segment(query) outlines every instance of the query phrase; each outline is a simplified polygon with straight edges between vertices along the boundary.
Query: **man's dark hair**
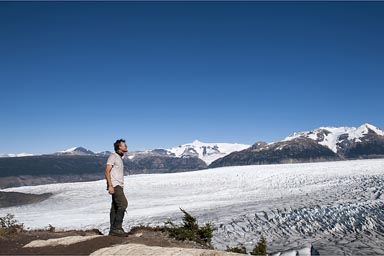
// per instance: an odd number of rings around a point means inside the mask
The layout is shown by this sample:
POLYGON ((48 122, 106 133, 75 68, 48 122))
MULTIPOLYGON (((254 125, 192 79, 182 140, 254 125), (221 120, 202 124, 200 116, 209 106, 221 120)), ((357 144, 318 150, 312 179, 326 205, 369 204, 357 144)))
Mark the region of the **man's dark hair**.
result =
POLYGON ((114 148, 115 152, 118 152, 120 144, 120 143, 124 142, 125 144, 125 140, 123 139, 118 139, 120 140, 116 140, 116 142, 114 144, 114 148))

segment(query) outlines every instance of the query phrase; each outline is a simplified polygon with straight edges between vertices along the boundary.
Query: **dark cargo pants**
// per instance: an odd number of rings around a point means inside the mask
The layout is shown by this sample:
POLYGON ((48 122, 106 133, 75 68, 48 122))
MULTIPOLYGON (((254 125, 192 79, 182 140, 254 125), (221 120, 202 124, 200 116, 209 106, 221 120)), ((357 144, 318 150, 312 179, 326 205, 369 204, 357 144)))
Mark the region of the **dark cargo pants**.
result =
POLYGON ((116 229, 121 229, 125 212, 128 205, 127 199, 126 198, 124 194, 124 191, 122 187, 118 185, 114 187, 114 194, 112 194, 112 201, 110 213, 110 220, 111 230, 116 229))

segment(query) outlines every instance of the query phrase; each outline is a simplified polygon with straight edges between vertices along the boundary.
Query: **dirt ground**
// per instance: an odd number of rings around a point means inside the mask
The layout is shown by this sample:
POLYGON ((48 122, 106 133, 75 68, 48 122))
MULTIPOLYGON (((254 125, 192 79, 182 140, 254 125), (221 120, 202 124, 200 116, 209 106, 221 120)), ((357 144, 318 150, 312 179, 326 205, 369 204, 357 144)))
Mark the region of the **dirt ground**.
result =
POLYGON ((51 232, 49 231, 31 231, 12 234, 0 237, 0 255, 88 255, 101 248, 107 247, 119 244, 125 244, 129 243, 142 244, 150 246, 171 247, 189 248, 208 249, 208 247, 197 244, 193 242, 185 241, 179 241, 169 237, 165 233, 144 228, 139 228, 130 232, 128 237, 101 236, 90 240, 65 246, 51 246, 36 248, 23 248, 23 246, 35 240, 44 240, 69 236, 80 236, 101 234, 98 230, 82 231, 51 232))

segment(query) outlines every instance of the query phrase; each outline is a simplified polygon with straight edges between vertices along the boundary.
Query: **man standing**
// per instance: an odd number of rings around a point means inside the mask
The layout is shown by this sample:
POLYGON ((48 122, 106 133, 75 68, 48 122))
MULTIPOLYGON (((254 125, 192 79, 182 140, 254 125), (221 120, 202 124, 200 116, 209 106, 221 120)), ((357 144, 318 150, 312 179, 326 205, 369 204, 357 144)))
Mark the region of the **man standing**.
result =
POLYGON ((124 153, 128 152, 127 146, 124 139, 119 139, 114 143, 114 147, 115 153, 110 155, 107 161, 105 172, 105 176, 107 181, 108 191, 112 196, 112 203, 110 213, 110 230, 109 235, 114 236, 119 236, 124 237, 128 236, 128 232, 127 234, 122 227, 123 220, 126 209, 128 205, 127 199, 124 194, 124 165, 122 160, 124 153))

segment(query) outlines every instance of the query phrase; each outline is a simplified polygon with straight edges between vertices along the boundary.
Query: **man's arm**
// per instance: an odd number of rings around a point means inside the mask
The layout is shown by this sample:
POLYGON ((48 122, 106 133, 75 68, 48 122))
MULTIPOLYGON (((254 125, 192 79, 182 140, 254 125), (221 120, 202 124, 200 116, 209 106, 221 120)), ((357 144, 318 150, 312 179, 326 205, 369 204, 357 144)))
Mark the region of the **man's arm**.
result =
POLYGON ((107 181, 108 187, 108 192, 111 194, 115 193, 114 192, 114 188, 111 181, 111 177, 110 173, 112 169, 112 167, 114 166, 106 164, 108 165, 106 165, 105 173, 105 177, 107 181))

